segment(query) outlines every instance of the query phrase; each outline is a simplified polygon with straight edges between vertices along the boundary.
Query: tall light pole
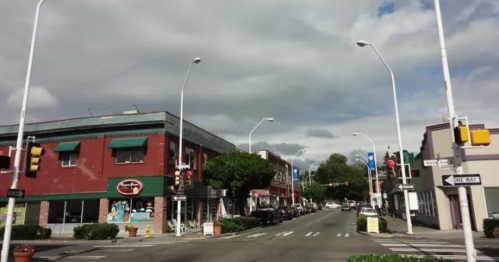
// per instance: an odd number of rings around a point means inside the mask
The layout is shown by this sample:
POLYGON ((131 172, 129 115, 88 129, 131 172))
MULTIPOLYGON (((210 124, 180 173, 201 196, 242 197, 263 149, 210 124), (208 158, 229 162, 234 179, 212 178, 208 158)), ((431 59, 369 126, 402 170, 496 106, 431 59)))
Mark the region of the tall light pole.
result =
MULTIPOLYGON (((180 120, 179 143, 179 157, 177 169, 182 170, 183 166, 182 158, 183 154, 183 104, 184 92, 191 70, 193 65, 195 64, 199 64, 202 60, 198 57, 193 59, 193 60, 190 64, 186 77, 181 90, 181 95, 180 116, 180 120)), ((180 237, 181 235, 180 229, 181 209, 181 200, 177 201, 177 219, 176 232, 176 236, 180 237)))
MULTIPOLYGON (((364 134, 359 132, 352 133, 353 136, 355 136, 361 135, 362 136, 372 144, 374 156, 375 168, 376 186, 376 192, 378 195, 380 194, 379 181, 378 171, 377 162, 376 147, 374 142, 368 137, 364 134)), ((380 198, 378 197, 376 197, 376 203, 380 208, 380 198)), ((369 171, 369 166, 368 169, 369 171)))
POLYGON ((294 185, 294 158, 301 152, 305 152, 308 150, 304 149, 299 149, 296 154, 291 158, 291 167, 292 179, 291 183, 292 187, 292 205, 296 204, 295 203, 294 185))
MULTIPOLYGON (((397 97, 395 79, 393 72, 389 66, 373 44, 366 41, 358 41, 357 44, 358 46, 363 47, 367 45, 371 46, 378 56, 382 61, 389 72, 391 76, 392 85, 394 102, 395 113, 397 129, 398 136, 399 150, 399 154, 401 167, 402 179, 402 183, 406 185, 405 162, 404 164, 403 151, 402 140, 400 126, 397 97)), ((407 190, 404 190, 405 209, 406 213, 407 229, 407 234, 413 234, 411 221, 410 210, 408 200, 408 194, 407 190)))
MULTIPOLYGON (((25 120, 28 102, 32 65, 37 32, 39 16, 41 7, 45 0, 40 0, 36 9, 29 56, 23 98, 17 140, 16 144, 13 175, 11 189, 17 189, 17 185, 19 177, 24 132, 25 120)), ((1 262, 8 262, 9 249, 12 229, 12 224, 15 201, 15 198, 9 198, 6 222, 4 235, 1 254, 1 262)))
POLYGON ((309 174, 308 172, 309 176, 309 184, 310 186, 312 181, 311 180, 312 174, 311 176, 311 171, 314 166, 318 164, 318 162, 314 162, 309 168, 309 174))
POLYGON ((368 162, 367 158, 366 158, 362 155, 357 154, 356 157, 358 162, 362 162, 367 167, 367 171, 369 183, 370 201, 371 206, 374 207, 373 194, 372 178, 371 173, 369 169, 369 167, 367 163, 368 162), (365 162, 358 157, 362 157, 366 162, 365 162))
MULTIPOLYGON (((440 8, 440 0, 434 0, 437 24, 440 46, 443 70, 444 84, 446 94, 449 118, 449 128, 451 137, 454 161, 454 169, 457 174, 463 174, 463 170, 461 162, 462 158, 460 146, 455 143, 454 128, 459 126, 457 115, 455 111, 452 90, 450 75, 448 64, 444 34, 440 8)), ((467 261, 470 262, 476 262, 476 251, 474 247, 467 196, 467 191, 465 187, 461 186, 458 189, 460 208, 461 213, 467 261)))
POLYGON ((252 148, 251 136, 253 132, 257 129, 259 125, 263 123, 264 121, 273 122, 274 120, 274 118, 266 117, 268 118, 263 118, 251 131, 249 134, 249 148, 248 152, 251 154, 252 153, 251 146, 252 148))

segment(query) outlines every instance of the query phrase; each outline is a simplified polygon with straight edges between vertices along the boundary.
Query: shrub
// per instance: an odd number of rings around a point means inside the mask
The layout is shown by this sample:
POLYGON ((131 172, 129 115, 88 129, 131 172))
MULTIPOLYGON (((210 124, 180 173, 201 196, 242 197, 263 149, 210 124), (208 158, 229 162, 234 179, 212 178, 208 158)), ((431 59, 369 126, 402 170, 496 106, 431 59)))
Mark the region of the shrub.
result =
POLYGON ((236 223, 231 219, 223 219, 221 222, 222 229, 222 233, 229 233, 243 231, 244 229, 244 228, 236 223))
POLYGON ((348 258, 348 262, 437 262, 452 261, 438 258, 428 257, 423 258, 413 257, 402 256, 397 254, 393 255, 359 255, 348 258))
POLYGON ((115 224, 109 224, 103 223, 105 224, 88 224, 80 226, 74 228, 74 237, 78 239, 95 240, 101 240, 112 239, 116 238, 116 237, 119 232, 119 227, 115 224))
POLYGON ((483 220, 483 225, 484 233, 487 238, 499 238, 499 236, 497 233, 498 230, 495 230, 495 229, 499 228, 499 219, 492 218, 487 218, 483 220), (494 234, 494 230, 496 231, 496 234, 494 234))
MULTIPOLYGON (((367 216, 363 215, 359 215, 357 218, 357 231, 366 232, 367 230, 367 216)), ((388 230, 387 223, 385 219, 381 217, 378 217, 378 221, 379 229, 380 232, 388 232, 388 230)))
POLYGON ((253 217, 236 217, 238 218, 228 219, 222 219, 220 223, 222 227, 222 233, 228 233, 237 232, 250 229, 255 227, 259 227, 260 223, 258 219, 253 217))
MULTIPOLYGON (((49 228, 45 228, 41 226, 37 225, 15 225, 12 227, 11 238, 13 240, 28 240, 43 239, 47 239, 51 237, 51 229, 49 228)), ((5 228, 3 227, 1 228, 0 229, 0 236, 3 238, 5 228)))

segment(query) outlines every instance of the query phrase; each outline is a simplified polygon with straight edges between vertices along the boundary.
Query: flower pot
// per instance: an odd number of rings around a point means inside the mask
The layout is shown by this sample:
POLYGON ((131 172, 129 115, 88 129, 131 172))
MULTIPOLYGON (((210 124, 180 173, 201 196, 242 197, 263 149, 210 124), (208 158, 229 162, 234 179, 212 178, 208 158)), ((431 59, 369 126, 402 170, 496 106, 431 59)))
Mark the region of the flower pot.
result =
POLYGON ((138 228, 131 228, 127 231, 129 232, 129 237, 136 237, 137 235, 138 228))
POLYGON ((21 253, 14 253, 15 262, 31 262, 34 254, 36 253, 34 252, 23 252, 21 253))
POLYGON ((220 226, 214 226, 214 235, 216 236, 220 236, 222 233, 222 227, 220 226))

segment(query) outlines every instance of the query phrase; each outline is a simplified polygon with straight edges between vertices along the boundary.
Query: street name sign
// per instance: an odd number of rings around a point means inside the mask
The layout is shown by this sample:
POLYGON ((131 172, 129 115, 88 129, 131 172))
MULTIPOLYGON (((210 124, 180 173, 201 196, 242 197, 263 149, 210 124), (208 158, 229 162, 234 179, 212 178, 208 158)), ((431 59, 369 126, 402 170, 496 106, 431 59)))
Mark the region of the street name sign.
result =
POLYGON ((172 197, 174 201, 186 201, 187 197, 186 195, 175 195, 172 197))
POLYGON ((442 159, 436 160, 438 159, 433 159, 431 160, 425 160, 424 159, 423 164, 425 167, 432 166, 439 166, 437 165, 444 166, 453 164, 449 161, 449 159, 442 159))
POLYGON ((413 190, 414 188, 414 184, 400 184, 396 187, 400 190, 413 190))
POLYGON ((8 189, 7 193, 7 197, 14 198, 24 198, 25 194, 25 190, 21 189, 8 189))
POLYGON ((442 178, 442 185, 445 187, 462 186, 481 185, 481 179, 480 174, 464 174, 462 175, 443 175, 442 178))

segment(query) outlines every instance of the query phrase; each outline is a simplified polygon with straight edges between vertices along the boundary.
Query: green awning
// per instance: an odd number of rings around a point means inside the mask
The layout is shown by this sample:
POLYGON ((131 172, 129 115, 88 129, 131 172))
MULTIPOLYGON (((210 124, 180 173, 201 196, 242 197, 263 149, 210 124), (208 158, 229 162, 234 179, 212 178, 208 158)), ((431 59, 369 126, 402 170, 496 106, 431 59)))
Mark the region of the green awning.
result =
POLYGON ((77 142, 65 142, 59 143, 53 151, 58 152, 76 151, 78 151, 80 146, 80 141, 75 141, 77 142))
POLYGON ((121 148, 140 147, 146 147, 147 143, 147 137, 135 137, 133 138, 125 138, 113 139, 108 145, 108 147, 112 149, 121 148))

